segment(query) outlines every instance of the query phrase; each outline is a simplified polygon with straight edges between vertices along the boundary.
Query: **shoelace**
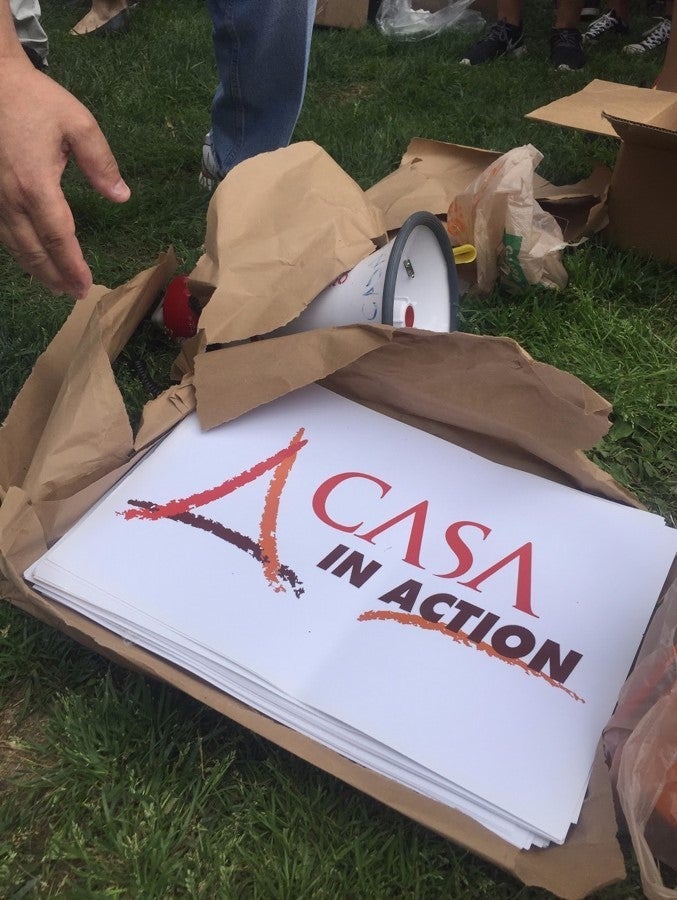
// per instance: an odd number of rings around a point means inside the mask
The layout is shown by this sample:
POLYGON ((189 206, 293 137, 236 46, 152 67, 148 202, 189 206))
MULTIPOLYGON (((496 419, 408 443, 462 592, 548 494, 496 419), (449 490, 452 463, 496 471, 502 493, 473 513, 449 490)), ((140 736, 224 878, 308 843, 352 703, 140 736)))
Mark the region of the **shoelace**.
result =
POLYGON ((669 39, 671 30, 671 20, 667 19, 659 19, 659 23, 647 32, 647 37, 641 41, 641 46, 645 47, 648 49, 654 49, 664 43, 669 39))
POLYGON ((486 39, 489 43, 511 44, 511 40, 508 34, 507 24, 507 20, 500 20, 493 25, 486 39))
POLYGON ((581 36, 577 29, 558 29, 554 36, 557 42, 560 46, 564 46, 579 47, 581 40, 581 36))
POLYGON ((603 34, 607 31, 615 28, 619 21, 613 12, 607 12, 595 21, 591 25, 587 31, 587 36, 591 38, 596 38, 603 34))

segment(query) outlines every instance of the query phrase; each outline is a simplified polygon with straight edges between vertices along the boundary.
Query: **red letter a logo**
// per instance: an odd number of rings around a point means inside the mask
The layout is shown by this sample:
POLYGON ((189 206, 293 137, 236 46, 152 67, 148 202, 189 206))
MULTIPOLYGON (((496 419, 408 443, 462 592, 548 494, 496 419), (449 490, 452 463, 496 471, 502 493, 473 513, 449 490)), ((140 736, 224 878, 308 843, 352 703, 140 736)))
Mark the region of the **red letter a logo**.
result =
POLYGON ((212 488, 161 505, 146 501, 130 500, 129 505, 135 507, 121 513, 126 520, 139 519, 155 521, 162 519, 172 519, 213 534, 252 556, 261 563, 266 580, 275 591, 284 591, 283 581, 289 583, 297 597, 304 593, 301 583, 293 571, 280 563, 278 556, 276 533, 280 501, 285 484, 299 451, 307 444, 302 427, 286 447, 267 459, 212 488), (218 522, 192 511, 224 497, 271 471, 273 475, 265 499, 261 518, 258 542, 218 522))

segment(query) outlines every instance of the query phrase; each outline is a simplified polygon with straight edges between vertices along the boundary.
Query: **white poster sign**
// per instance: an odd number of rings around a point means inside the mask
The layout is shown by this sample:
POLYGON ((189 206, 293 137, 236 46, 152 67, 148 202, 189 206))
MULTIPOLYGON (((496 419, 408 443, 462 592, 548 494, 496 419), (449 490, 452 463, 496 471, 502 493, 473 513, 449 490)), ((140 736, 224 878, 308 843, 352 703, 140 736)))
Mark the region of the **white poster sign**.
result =
POLYGON ((392 778, 470 814, 519 847, 562 840, 579 813, 597 743, 629 669, 677 546, 677 536, 658 516, 629 508, 497 464, 312 385, 204 434, 193 415, 185 420, 26 574, 39 589, 137 643, 181 665, 269 715, 392 778))

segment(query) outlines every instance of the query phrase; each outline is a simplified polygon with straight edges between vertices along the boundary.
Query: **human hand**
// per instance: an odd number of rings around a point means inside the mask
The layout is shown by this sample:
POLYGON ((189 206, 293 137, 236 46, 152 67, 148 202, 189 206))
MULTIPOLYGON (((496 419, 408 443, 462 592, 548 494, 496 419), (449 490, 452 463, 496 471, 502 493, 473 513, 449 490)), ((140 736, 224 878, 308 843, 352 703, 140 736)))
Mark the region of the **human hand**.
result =
POLYGON ((74 219, 59 183, 70 155, 95 189, 110 201, 125 202, 131 193, 121 177, 116 161, 104 136, 91 113, 71 94, 47 76, 37 71, 22 54, 21 58, 3 59, 0 83, 0 237, 20 266, 55 292, 65 292, 82 298, 92 285, 92 276, 76 237, 74 219))

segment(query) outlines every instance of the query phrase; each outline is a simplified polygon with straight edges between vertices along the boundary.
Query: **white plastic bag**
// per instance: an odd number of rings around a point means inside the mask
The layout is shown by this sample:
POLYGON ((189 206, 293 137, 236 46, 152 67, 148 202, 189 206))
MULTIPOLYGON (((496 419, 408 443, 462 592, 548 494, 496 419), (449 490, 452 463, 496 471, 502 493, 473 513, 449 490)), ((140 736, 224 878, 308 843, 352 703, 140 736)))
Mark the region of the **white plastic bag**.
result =
POLYGON ((473 0, 449 0, 446 6, 435 12, 414 8, 411 0, 382 0, 376 16, 376 24, 380 31, 387 37, 406 40, 418 40, 433 36, 446 29, 472 30, 481 28, 485 21, 478 11, 468 9, 473 0))
POLYGON ((451 202, 447 219, 447 227, 453 244, 473 243, 477 251, 477 281, 479 290, 485 293, 491 290, 497 278, 509 291, 520 292, 535 283, 554 288, 566 287, 568 276, 561 259, 561 251, 567 245, 560 226, 551 214, 543 210, 535 200, 533 182, 534 171, 544 156, 531 144, 506 152, 493 163, 461 194, 451 202))

